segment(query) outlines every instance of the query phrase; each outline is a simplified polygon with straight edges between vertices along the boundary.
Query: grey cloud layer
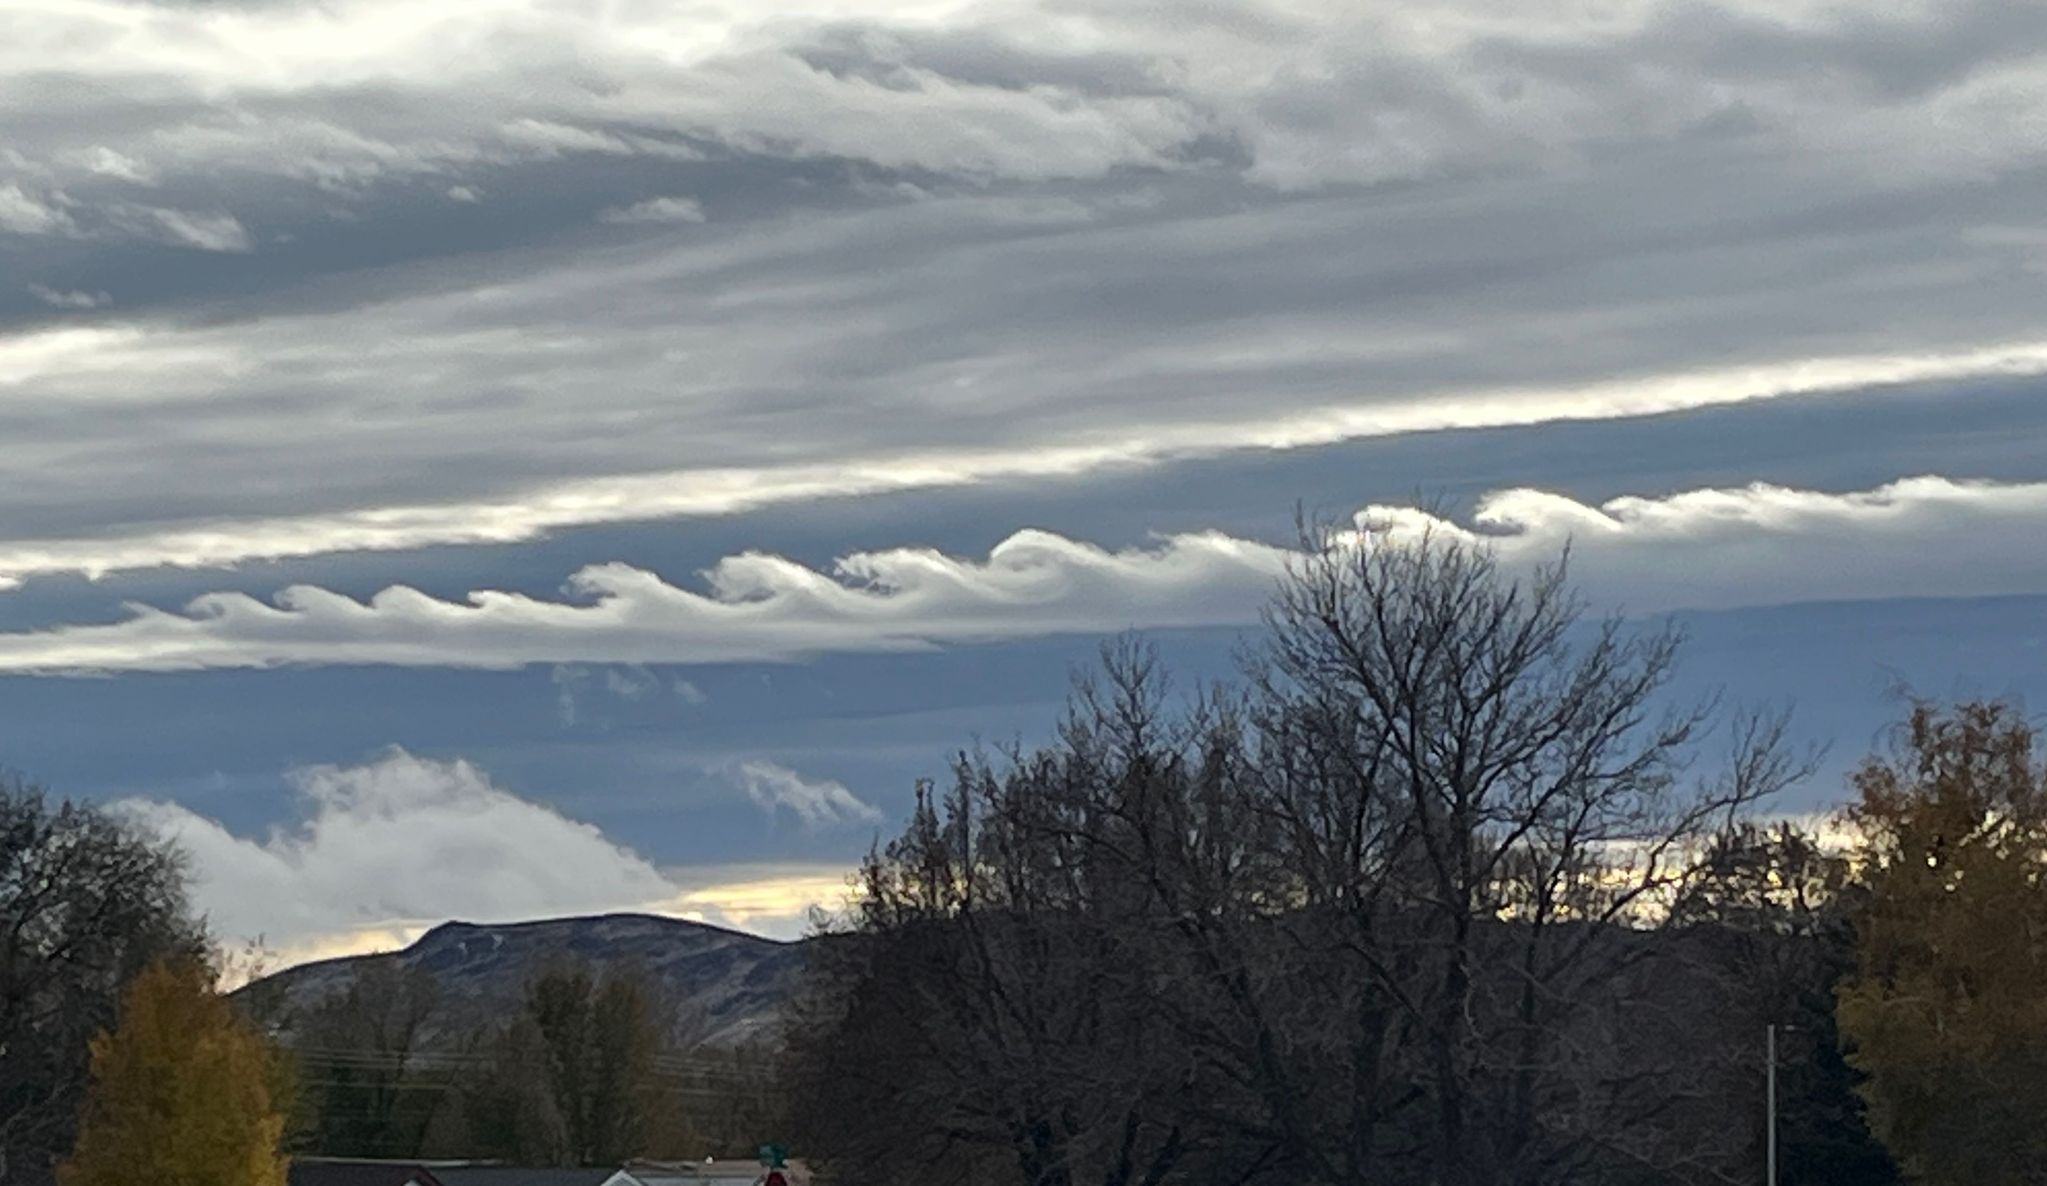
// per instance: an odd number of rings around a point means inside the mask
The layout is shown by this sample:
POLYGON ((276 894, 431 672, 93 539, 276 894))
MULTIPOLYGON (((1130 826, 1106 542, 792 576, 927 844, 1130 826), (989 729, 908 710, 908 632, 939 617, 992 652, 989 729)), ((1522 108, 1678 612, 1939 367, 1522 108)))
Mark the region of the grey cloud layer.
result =
POLYGON ((8 0, 7 99, 23 113, 10 158, 16 186, 149 188, 201 173, 271 174, 337 192, 540 154, 692 153, 699 142, 997 178, 1095 177, 1117 167, 1184 165, 1208 139, 1231 144, 1227 159, 1272 186, 1399 179, 1584 157, 1632 142, 1762 132, 1761 144, 1860 144, 1941 169, 2041 152, 2039 141, 1999 118, 2034 101, 2032 71, 2047 21, 1992 2, 1889 4, 1880 16, 1808 0, 1706 4, 1467 1, 1420 10, 1397 6, 1216 0, 1190 4, 805 0, 774 5, 493 0, 451 8, 378 0, 226 6, 154 6, 118 0, 8 0), (66 82, 98 84, 61 109, 43 98, 66 82), (1930 134, 1973 116, 1983 125, 1970 137, 1930 134))
MULTIPOLYGON (((125 622, 0 635, 0 672, 32 674, 345 664, 503 668, 538 663, 697 663, 789 660, 829 652, 890 652, 982 641, 1148 627, 1218 626, 1252 622, 1294 552, 1216 533, 1173 536, 1148 549, 1111 552, 1049 533, 1025 531, 975 561, 915 548, 848 556, 826 573, 761 553, 730 557, 708 572, 701 593, 621 563, 578 572, 564 601, 486 590, 454 603, 396 586, 363 603, 314 587, 291 587, 269 603, 238 594, 208 595, 179 613, 138 607, 125 622)), ((1501 492, 1482 502, 1469 525, 1439 520, 1412 507, 1367 507, 1357 522, 1386 539, 1410 540, 1430 531, 1487 540, 1511 566, 1534 564, 1572 546, 1578 578, 1596 602, 1636 612, 1912 596, 1977 596, 2047 590, 2047 485, 1988 485, 1921 477, 1865 493, 1842 495, 1763 486, 1614 500, 1596 508, 1532 489, 1501 492)), ((746 785, 809 818, 785 793, 795 784, 750 778, 746 785)), ((806 801, 826 813, 854 806, 809 788, 806 801)))
MULTIPOLYGON (((136 525, 125 532, 0 539, 0 590, 45 574, 80 573, 90 576, 156 566, 202 567, 327 553, 523 541, 556 529, 668 517, 724 515, 809 499, 960 486, 1002 479, 1065 477, 1116 466, 1154 463, 1245 448, 1294 448, 1364 437, 1646 415, 1812 393, 1852 394, 1879 385, 1992 375, 2047 373, 2047 343, 2019 343, 1952 354, 1852 356, 1552 388, 1510 387, 1368 404, 1304 408, 1294 414, 1106 428, 1064 439, 1034 442, 1020 425, 1006 447, 968 446, 913 450, 876 438, 865 455, 736 466, 722 464, 617 476, 562 479, 505 494, 332 512, 308 511, 136 525)), ((564 409, 533 430, 531 459, 538 468, 591 429, 587 421, 564 409)), ((208 368, 222 359, 204 346, 135 364, 135 382, 162 391, 176 367, 208 368)), ((319 494, 312 473, 272 468, 251 471, 229 489, 246 492, 274 481, 280 501, 319 494)), ((120 494, 118 484, 87 491, 77 457, 24 442, 17 448, 23 470, 44 462, 85 493, 120 494)), ((94 354, 94 365, 124 366, 125 337, 72 330, 55 348, 94 354)), ((382 475, 395 484, 388 454, 431 443, 395 433, 344 478, 359 482, 382 475)), ((217 498, 229 460, 210 468, 160 475, 161 482, 196 481, 195 499, 217 498)), ((645 450, 660 434, 648 429, 607 440, 621 451, 645 450)), ((707 434, 687 434, 678 423, 673 452, 706 451, 707 434)), ((794 425, 778 438, 782 454, 803 453, 807 445, 794 425)), ((270 468, 293 446, 281 441, 256 462, 270 468)), ((507 366, 521 348, 508 338, 496 360, 507 366)), ((833 422, 834 410, 817 409, 807 418, 813 425, 833 422)), ((820 437, 816 448, 836 452, 847 444, 820 437)), ((327 421, 329 434, 342 435, 346 426, 327 421)), ((429 475, 454 480, 446 468, 429 475)), ((733 440, 725 457, 744 447, 733 440)))
POLYGON ((2042 194, 2043 21, 1993 4, 1889 6, 1881 17, 1808 3, 1397 6, 820 0, 791 6, 598 6, 560 0, 157 6, 102 0, 0 0, 0 111, 0 269, 21 274, 15 330, 0 329, 0 577, 508 539, 583 523, 726 511, 781 500, 1074 471, 1244 445, 1281 446, 1416 429, 1622 415, 1923 378, 2045 369, 2042 194), (535 220, 522 250, 338 278, 351 253, 247 299, 200 300, 202 277, 252 276, 287 238, 350 232, 381 245, 382 221, 411 205, 488 211, 514 195, 573 190, 594 160, 640 162, 642 182, 535 220), (123 280, 175 274, 136 240, 192 248, 194 296, 132 311, 123 280), (719 204, 719 177, 763 168, 810 204, 780 214, 719 204))

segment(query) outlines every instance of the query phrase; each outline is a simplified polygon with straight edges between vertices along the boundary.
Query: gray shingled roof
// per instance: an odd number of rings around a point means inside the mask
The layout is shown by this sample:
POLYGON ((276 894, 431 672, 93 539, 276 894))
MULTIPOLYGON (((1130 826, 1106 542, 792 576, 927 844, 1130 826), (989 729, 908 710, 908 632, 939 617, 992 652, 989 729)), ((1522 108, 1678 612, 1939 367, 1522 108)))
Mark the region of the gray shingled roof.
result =
MULTIPOLYGON (((443 1186, 603 1186, 622 1172, 616 1168, 590 1168, 450 1167, 437 1170, 436 1175, 443 1186)), ((633 1182, 629 1176, 623 1181, 633 1182)))
POLYGON ((295 1161, 288 1170, 288 1186, 447 1186, 434 1173, 418 1165, 391 1162, 295 1161))

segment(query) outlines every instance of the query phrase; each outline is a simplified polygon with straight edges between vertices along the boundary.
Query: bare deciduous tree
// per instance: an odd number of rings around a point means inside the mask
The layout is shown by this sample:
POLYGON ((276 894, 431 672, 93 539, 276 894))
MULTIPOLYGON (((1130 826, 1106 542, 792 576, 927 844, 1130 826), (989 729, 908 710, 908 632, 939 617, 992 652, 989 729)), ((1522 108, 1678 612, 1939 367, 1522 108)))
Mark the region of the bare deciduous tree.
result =
MULTIPOLYGON (((1836 992, 1855 964, 1854 921, 1867 901, 1867 887, 1856 878, 1851 852, 1794 823, 1740 825, 1715 841, 1701 870, 1675 905, 1673 922, 1713 946, 1713 963, 1727 985, 1734 1046, 1751 1049, 1768 1024, 1776 1027, 1779 1162, 1783 1181, 1823 1186, 1890 1186, 1900 1180, 1895 1162, 1872 1134, 1858 1088, 1863 1078, 1846 1062, 1836 1018, 1836 992)), ((1742 1097, 1755 1098, 1763 1091, 1765 1068, 1759 1059, 1740 1088, 1742 1097)), ((1765 1116, 1753 1114, 1754 1162, 1762 1160, 1765 1116)))
POLYGON ((522 1012, 504 1025, 486 1032, 478 1044, 487 1054, 489 1069, 461 1102, 470 1148, 518 1163, 575 1166, 616 1165, 647 1153, 661 1099, 659 1068, 667 1054, 668 1025, 647 973, 636 967, 614 968, 602 974, 565 956, 545 967, 528 983, 522 1012))
MULTIPOLYGON (((1718 715, 1715 704, 1675 705, 1665 695, 1681 642, 1674 629, 1639 633, 1617 618, 1589 622, 1560 561, 1517 580, 1479 542, 1439 537, 1401 544, 1307 532, 1301 559, 1269 609, 1266 642, 1251 664, 1260 747, 1254 802, 1280 822, 1312 943, 1360 981, 1356 1070, 1365 1097, 1385 1103, 1426 1097, 1427 1120, 1403 1120, 1389 1138, 1425 1142, 1426 1180, 1454 1186, 1582 1181, 1632 1161, 1663 1174, 1685 1170, 1670 1159, 1696 1150, 1696 1134, 1668 1140, 1670 1115, 1699 1079, 1698 1066, 1665 1056, 1689 1044, 1639 1040, 1672 1021, 1652 987, 1677 975, 1682 944, 1652 941, 1670 902, 1696 874, 1710 837, 1806 769, 1786 753, 1782 715, 1718 715), (1706 779, 1687 777, 1716 728, 1726 748, 1706 779)), ((1326 1169, 1347 1180, 1377 1167, 1366 1116, 1348 1129, 1353 1146, 1326 1169)))
POLYGON ((309 1009, 297 1025, 297 1053, 308 1071, 307 1093, 317 1118, 311 1148, 328 1155, 402 1157, 417 1155, 437 1099, 423 1088, 418 1057, 422 1035, 439 1006, 440 986, 430 973, 387 956, 359 962, 347 986, 309 1009))
POLYGON ((1481 545, 1456 538, 1398 544, 1311 532, 1246 663, 1246 682, 1176 704, 1149 651, 1112 647, 1103 680, 1082 680, 1054 745, 961 762, 947 796, 925 796, 907 833, 869 860, 860 906, 796 1047, 835 1069, 808 1079, 821 1143, 861 1164, 953 1162, 984 1181, 992 1163, 1032 1186, 1168 1180, 1429 1183, 1437 1186, 1713 1180, 1739 1151, 1716 1142, 1696 1107, 1717 1086, 1695 1021, 1715 986, 1671 908, 1699 875, 1714 836, 1805 768, 1785 752, 1783 717, 1673 704, 1666 691, 1680 643, 1676 634, 1586 619, 1558 564, 1516 580, 1481 545), (1715 738, 1724 748, 1700 778, 1692 766, 1715 738))
POLYGON ((848 1182, 887 1181, 912 1171, 922 1180, 1128 1186, 1181 1180, 1198 1163, 1204 1180, 1227 1183, 1234 1152, 1208 1140, 1223 1091, 1214 1069, 1191 1060, 1183 1032, 1206 1012, 1177 994, 1207 991, 1206 979, 1183 974, 1184 947, 1159 893, 1145 879, 1134 848, 1157 838, 1157 807, 1192 803, 1206 739, 1233 746, 1225 721, 1199 716, 1169 726, 1157 711, 1150 667, 1118 667, 1110 700, 1084 689, 1056 747, 994 761, 983 755, 962 756, 946 794, 925 789, 906 833, 868 861, 853 935, 831 936, 820 947, 816 999, 796 1028, 798 1114, 809 1119, 809 1143, 834 1150, 834 1174, 848 1182))

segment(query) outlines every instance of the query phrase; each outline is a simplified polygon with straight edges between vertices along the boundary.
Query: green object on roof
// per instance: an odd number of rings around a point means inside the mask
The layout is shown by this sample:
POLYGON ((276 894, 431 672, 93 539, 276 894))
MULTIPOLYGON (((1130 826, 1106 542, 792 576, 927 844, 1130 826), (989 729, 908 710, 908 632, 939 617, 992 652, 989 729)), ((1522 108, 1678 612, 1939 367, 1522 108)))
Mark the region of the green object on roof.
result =
POLYGON ((764 1166, 771 1168, 786 1168, 786 1149, 778 1144, 767 1143, 760 1146, 758 1151, 760 1163, 764 1166))

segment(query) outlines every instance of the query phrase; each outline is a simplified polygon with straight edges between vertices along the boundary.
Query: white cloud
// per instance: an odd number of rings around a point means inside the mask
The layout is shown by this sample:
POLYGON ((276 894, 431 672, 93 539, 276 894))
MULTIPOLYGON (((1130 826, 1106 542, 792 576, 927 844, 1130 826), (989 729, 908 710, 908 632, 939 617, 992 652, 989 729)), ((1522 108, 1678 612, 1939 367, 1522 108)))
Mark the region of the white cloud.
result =
POLYGON ((76 228, 70 216, 60 204, 30 193, 15 183, 0 183, 0 231, 20 235, 43 235, 69 233, 76 228))
POLYGON ((632 702, 643 701, 662 690, 661 679, 638 662, 597 668, 574 664, 557 664, 550 670, 550 679, 556 689, 557 715, 564 728, 572 728, 585 723, 603 727, 608 723, 602 705, 604 699, 632 702))
POLYGON ((172 244, 209 252, 244 253, 254 250, 254 241, 247 229, 232 215, 222 212, 195 212, 152 206, 122 207, 114 212, 120 221, 141 233, 172 244))
POLYGON ((837 781, 807 778, 791 769, 766 760, 753 759, 738 762, 731 769, 732 776, 756 805, 771 815, 783 810, 793 814, 807 828, 833 827, 856 823, 873 823, 882 820, 882 813, 837 781))
POLYGON ((630 701, 642 701, 660 689, 659 678, 642 666, 635 664, 621 667, 610 667, 605 670, 604 681, 606 690, 617 698, 630 701))
POLYGON ((395 749, 361 767, 311 767, 293 773, 298 809, 294 820, 258 837, 240 836, 176 803, 128 799, 116 807, 176 841, 190 857, 192 897, 217 937, 233 943, 259 938, 286 962, 402 946, 431 926, 450 919, 489 923, 627 910, 671 914, 794 938, 811 905, 832 906, 844 897, 845 870, 812 865, 659 868, 594 827, 495 785, 484 771, 465 761, 432 761, 395 749))
POLYGON ((79 164, 92 173, 137 185, 153 185, 158 179, 156 172, 145 163, 100 144, 71 155, 70 160, 79 164))
MULTIPOLYGON (((563 601, 485 590, 453 602, 395 586, 362 603, 317 587, 289 587, 269 603, 240 594, 209 594, 177 613, 139 606, 122 622, 0 634, 0 673, 33 674, 344 664, 502 668, 536 664, 785 661, 828 652, 892 652, 1013 638, 1252 623, 1292 553, 1271 544, 1213 533, 1168 536, 1149 548, 1111 551, 1042 531, 1023 531, 976 560, 908 548, 848 555, 827 573, 757 552, 729 557, 707 572, 701 593, 621 563, 577 572, 563 601)), ((1470 525, 1438 520, 1412 507, 1374 506, 1358 520, 1391 539, 1431 530, 1489 540, 1511 566, 1551 559, 1569 542, 1578 580, 1596 601, 1638 612, 1845 600, 2047 592, 2047 484, 1968 483, 1927 476, 1849 495, 1754 485, 1587 505, 1539 490, 1509 490, 1484 499, 1470 525)))
POLYGON ((474 204, 482 201, 482 192, 475 187, 464 185, 450 186, 445 195, 452 201, 467 204, 474 204))
POLYGON ((177 804, 131 799, 120 806, 178 842, 191 857, 194 901, 221 936, 244 939, 258 936, 287 949, 316 936, 341 935, 367 928, 383 936, 399 926, 445 920, 498 921, 633 908, 667 901, 677 889, 655 866, 594 828, 494 785, 483 771, 466 762, 437 762, 395 750, 362 767, 311 767, 294 773, 300 818, 259 838, 241 837, 177 804))
POLYGON ((1682 492, 1659 498, 1621 497, 1593 507, 1544 491, 1522 489, 1493 494, 1481 503, 1470 526, 1435 520, 1410 508, 1369 508, 1359 521, 1380 524, 1396 539, 1430 529, 1492 540, 1508 563, 1528 564, 1572 548, 1574 572, 1599 601, 1643 612, 1682 608, 1715 609, 1828 600, 1985 596, 2047 592, 2047 483, 2009 484, 1958 481, 1932 476, 1901 480, 1871 491, 1840 493, 1787 489, 1766 484, 1682 492))
POLYGON ((645 200, 626 207, 607 210, 600 215, 601 221, 618 224, 666 223, 701 223, 706 220, 700 201, 690 197, 667 196, 645 200))
POLYGON ((557 716, 563 728, 573 728, 583 719, 579 694, 590 683, 590 672, 584 667, 567 664, 553 666, 550 672, 550 679, 556 690, 557 716))
MULTIPOLYGON (((1269 587, 1284 554, 1273 548, 1216 535, 1176 536, 1149 550, 1110 552, 1044 532, 1025 531, 996 546, 984 561, 964 561, 920 548, 849 555, 828 575, 771 555, 729 556, 708 573, 706 593, 671 585, 653 573, 618 563, 583 569, 570 582, 571 599, 555 601, 496 591, 475 592, 464 602, 441 601, 412 589, 393 586, 364 603, 315 587, 287 588, 271 604, 238 594, 209 594, 179 614, 140 607, 122 623, 0 635, 0 673, 156 670, 336 663, 510 667, 533 663, 681 663, 791 659, 826 651, 916 651, 936 644, 1114 629, 1129 625, 1207 625, 1241 621, 1269 587)), ((557 677, 570 690, 589 677, 573 670, 557 677)))
POLYGON ((111 303, 111 297, 103 291, 60 290, 37 284, 29 284, 26 290, 44 304, 61 309, 86 310, 101 308, 111 303))
POLYGON ((649 155, 677 160, 699 160, 703 154, 689 147, 630 133, 617 133, 529 118, 521 118, 501 126, 497 134, 504 140, 546 157, 580 153, 617 156, 649 155))

